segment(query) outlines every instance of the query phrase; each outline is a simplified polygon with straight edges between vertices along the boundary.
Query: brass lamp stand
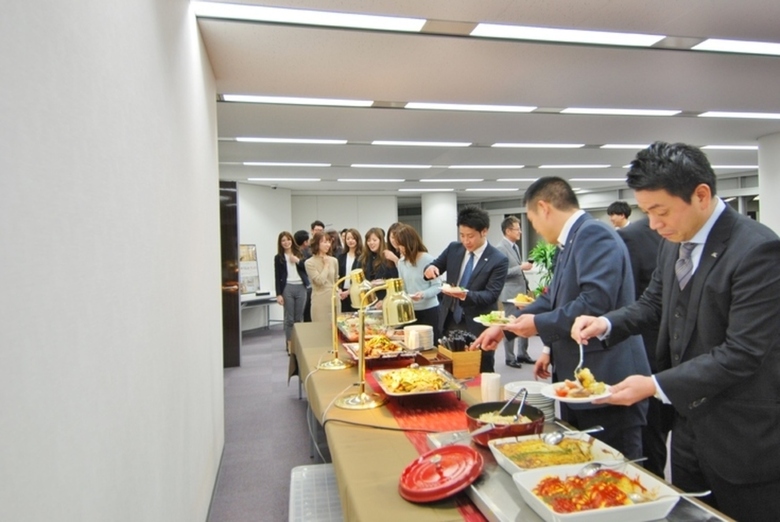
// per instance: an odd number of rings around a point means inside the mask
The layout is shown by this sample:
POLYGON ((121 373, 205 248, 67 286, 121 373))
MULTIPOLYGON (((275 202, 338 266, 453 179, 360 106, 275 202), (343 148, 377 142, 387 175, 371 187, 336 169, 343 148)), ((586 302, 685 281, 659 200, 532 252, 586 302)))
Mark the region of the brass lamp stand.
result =
POLYGON ((359 374, 360 380, 358 393, 344 396, 338 399, 335 404, 340 408, 358 410, 375 408, 384 404, 386 399, 377 393, 366 393, 365 368, 365 334, 364 330, 365 318, 365 308, 370 304, 366 301, 378 291, 387 289, 387 294, 382 304, 383 312, 383 324, 388 325, 401 325, 416 321, 412 300, 404 291, 404 285, 401 278, 386 280, 384 284, 371 288, 362 299, 359 309, 359 374))
POLYGON ((351 282, 349 292, 351 301, 353 308, 359 308, 363 297, 370 289, 370 282, 366 280, 362 269, 356 269, 351 271, 348 275, 341 278, 336 281, 332 288, 332 351, 334 358, 318 365, 318 369, 325 370, 342 370, 353 366, 355 362, 349 361, 345 361, 339 358, 338 346, 339 348, 337 317, 337 308, 338 298, 337 293, 339 284, 349 278, 351 282))

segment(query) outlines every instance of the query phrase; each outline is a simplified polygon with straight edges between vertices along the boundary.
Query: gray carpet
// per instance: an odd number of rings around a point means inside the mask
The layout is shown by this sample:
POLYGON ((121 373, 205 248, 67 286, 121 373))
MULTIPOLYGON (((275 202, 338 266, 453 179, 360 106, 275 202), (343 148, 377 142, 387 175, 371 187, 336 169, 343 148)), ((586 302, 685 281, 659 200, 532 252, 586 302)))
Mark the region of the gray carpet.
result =
POLYGON ((284 332, 278 324, 267 330, 255 330, 244 333, 241 357, 241 367, 226 369, 224 375, 225 397, 225 447, 208 522, 250 522, 260 521, 279 522, 288 520, 288 508, 291 471, 293 467, 320 463, 322 460, 309 458, 309 439, 306 417, 307 401, 298 399, 298 379, 294 378, 287 384, 288 357, 285 350, 284 332))

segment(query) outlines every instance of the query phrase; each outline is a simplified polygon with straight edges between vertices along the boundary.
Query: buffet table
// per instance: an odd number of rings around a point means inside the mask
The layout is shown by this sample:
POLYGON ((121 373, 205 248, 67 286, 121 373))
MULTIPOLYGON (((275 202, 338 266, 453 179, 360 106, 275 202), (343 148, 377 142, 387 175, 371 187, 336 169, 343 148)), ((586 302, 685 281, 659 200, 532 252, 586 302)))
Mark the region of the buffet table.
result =
MULTIPOLYGON (((417 522, 433 521, 437 522, 483 520, 537 521, 542 520, 520 498, 510 476, 499 467, 488 450, 482 451, 485 463, 483 474, 465 493, 435 503, 415 504, 405 500, 398 494, 398 482, 402 472, 420 453, 408 434, 400 431, 399 423, 387 405, 369 410, 345 410, 332 405, 336 397, 356 391, 357 367, 336 371, 316 370, 318 364, 331 358, 331 326, 326 323, 297 323, 294 330, 289 375, 297 374, 303 383, 313 415, 324 427, 337 478, 343 513, 346 521, 382 521, 413 520, 417 522), (475 504, 487 515, 479 514, 475 504)), ((666 520, 683 521, 730 520, 693 499, 682 499, 666 520)), ((475 386, 461 392, 461 400, 468 405, 481 402, 480 389, 475 386)), ((410 402, 408 406, 425 414, 425 403, 410 402)), ((545 430, 553 430, 559 428, 551 423, 545 430)), ((414 402, 423 398, 418 397, 407 399, 414 402)))

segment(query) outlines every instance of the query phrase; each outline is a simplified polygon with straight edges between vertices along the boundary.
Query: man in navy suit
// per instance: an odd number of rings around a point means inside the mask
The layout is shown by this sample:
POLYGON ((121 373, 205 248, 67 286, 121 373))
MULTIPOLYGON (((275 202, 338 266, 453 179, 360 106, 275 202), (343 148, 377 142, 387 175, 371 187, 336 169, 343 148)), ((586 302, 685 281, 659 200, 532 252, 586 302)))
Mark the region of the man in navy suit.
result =
POLYGON ((651 376, 631 376, 612 387, 611 404, 628 405, 653 397, 675 408, 671 447, 672 483, 686 491, 712 490, 713 495, 704 500, 739 521, 775 521, 780 513, 780 278, 780 239, 772 230, 736 212, 716 196, 716 177, 706 156, 695 146, 657 142, 637 154, 627 174, 627 185, 634 190, 638 206, 649 216, 650 226, 664 238, 658 253, 658 266, 646 291, 636 303, 599 317, 580 317, 572 327, 572 337, 592 344, 597 337, 612 345, 648 326, 658 329, 657 351, 659 371, 651 376))
MULTIPOLYGON (((507 327, 510 332, 525 337, 540 336, 545 347, 533 370, 537 379, 550 377, 549 366, 554 363, 553 381, 573 380, 575 368, 579 361, 579 348, 569 334, 575 318, 591 310, 602 314, 633 302, 635 298, 633 278, 627 249, 612 227, 581 210, 573 190, 565 180, 555 177, 539 178, 527 188, 524 200, 532 227, 548 242, 560 245, 549 291, 539 296, 535 302, 524 308, 518 318, 507 327)), ((589 404, 561 404, 562 418, 581 430, 599 424, 606 429, 594 436, 623 453, 628 458, 642 457, 641 429, 646 419, 647 401, 642 401, 629 408, 589 404)), ((650 369, 640 336, 633 336, 610 348, 596 340, 585 348, 584 367, 589 368, 597 380, 612 385, 633 374, 650 375, 650 369)), ((492 326, 474 343, 488 350, 494 349, 503 337, 503 330, 492 326)))
MULTIPOLYGON (((469 331, 477 336, 486 328, 473 319, 497 309, 499 296, 504 286, 508 268, 508 260, 504 255, 486 241, 490 222, 488 213, 478 207, 468 206, 459 211, 457 222, 460 241, 451 243, 424 271, 425 279, 433 279, 446 272, 446 284, 442 289, 442 300, 440 310, 440 330, 445 333, 457 329, 469 331)), ((482 352, 480 372, 494 372, 494 351, 482 352)))

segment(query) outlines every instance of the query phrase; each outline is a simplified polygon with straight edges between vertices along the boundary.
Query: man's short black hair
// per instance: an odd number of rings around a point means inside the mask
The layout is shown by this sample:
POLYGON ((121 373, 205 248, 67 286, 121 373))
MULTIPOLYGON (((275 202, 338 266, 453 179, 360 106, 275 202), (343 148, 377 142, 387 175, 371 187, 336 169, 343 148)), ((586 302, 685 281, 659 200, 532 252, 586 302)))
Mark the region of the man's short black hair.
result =
POLYGON ((524 195, 524 204, 527 208, 534 207, 539 200, 543 200, 551 204, 555 209, 565 211, 573 209, 579 209, 579 204, 576 196, 571 186, 564 179, 557 177, 544 177, 538 179, 529 186, 524 195))
POLYGON ((659 141, 638 152, 636 158, 631 162, 626 181, 629 188, 636 190, 663 190, 689 203, 697 186, 705 184, 710 187, 712 195, 716 195, 716 177, 707 157, 699 148, 681 143, 671 144, 659 141))
POLYGON ((632 211, 631 207, 624 201, 615 201, 608 206, 607 211, 607 215, 622 215, 627 219, 631 216, 632 211))
POLYGON ((457 226, 466 226, 480 232, 489 228, 490 222, 489 214, 484 210, 475 206, 467 206, 459 211, 457 221, 457 226))
POLYGON ((293 237, 295 242, 298 246, 302 246, 309 238, 309 232, 308 232, 304 230, 299 230, 294 233, 293 237))
POLYGON ((312 230, 316 227, 322 227, 323 231, 325 227, 325 226, 323 222, 319 220, 316 220, 312 222, 310 228, 312 230))

